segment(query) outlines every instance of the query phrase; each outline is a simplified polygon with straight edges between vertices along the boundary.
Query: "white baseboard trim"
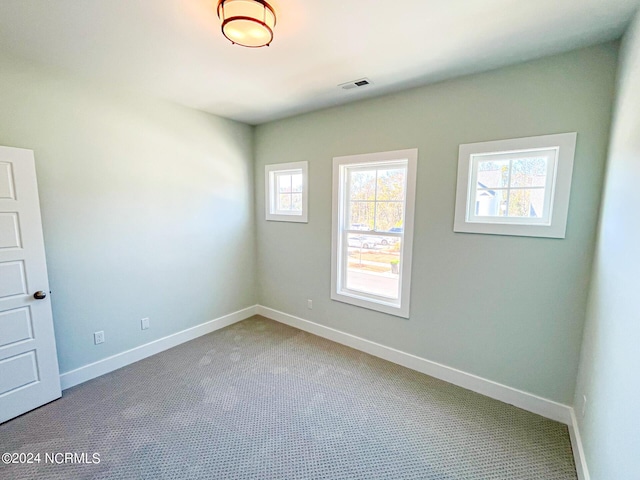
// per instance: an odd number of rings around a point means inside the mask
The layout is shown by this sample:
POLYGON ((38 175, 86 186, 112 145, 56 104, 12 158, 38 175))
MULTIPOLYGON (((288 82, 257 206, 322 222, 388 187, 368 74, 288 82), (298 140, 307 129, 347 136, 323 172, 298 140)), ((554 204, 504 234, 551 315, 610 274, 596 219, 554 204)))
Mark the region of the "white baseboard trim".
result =
POLYGON ((582 442, 578 424, 573 407, 571 410, 571 423, 569 426, 569 431, 574 458, 578 479, 579 480, 590 480, 590 476, 588 469, 585 455, 582 442))
POLYGON ((261 305, 255 305, 229 314, 106 358, 59 375, 63 391, 64 390, 123 367, 173 347, 259 314, 265 317, 321 337, 325 338, 453 384, 568 425, 578 478, 580 480, 590 480, 576 416, 573 408, 496 382, 389 347, 261 305))
POLYGON ((251 317, 257 313, 257 306, 252 306, 170 335, 131 349, 64 373, 60 375, 61 386, 64 390, 123 367, 181 344, 251 317))
POLYGON ((467 389, 570 426, 572 425, 572 408, 566 405, 471 374, 404 352, 322 325, 260 305, 257 305, 257 314, 290 326, 350 347, 467 389))

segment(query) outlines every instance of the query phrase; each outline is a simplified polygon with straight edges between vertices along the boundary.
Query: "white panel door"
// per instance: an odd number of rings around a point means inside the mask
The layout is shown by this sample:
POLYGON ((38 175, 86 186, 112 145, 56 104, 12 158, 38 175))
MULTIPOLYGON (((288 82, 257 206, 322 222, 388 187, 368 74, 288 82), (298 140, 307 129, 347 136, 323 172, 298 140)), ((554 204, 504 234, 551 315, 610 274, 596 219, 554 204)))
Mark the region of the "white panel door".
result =
POLYGON ((0 146, 0 423, 60 397, 61 393, 51 308, 33 151, 0 146))

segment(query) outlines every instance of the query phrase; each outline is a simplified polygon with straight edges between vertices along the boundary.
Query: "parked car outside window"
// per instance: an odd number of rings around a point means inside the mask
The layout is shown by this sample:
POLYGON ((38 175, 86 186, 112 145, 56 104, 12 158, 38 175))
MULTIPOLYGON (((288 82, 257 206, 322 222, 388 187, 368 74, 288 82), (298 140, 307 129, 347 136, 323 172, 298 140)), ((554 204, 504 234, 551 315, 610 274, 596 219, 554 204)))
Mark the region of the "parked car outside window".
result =
POLYGON ((375 246, 380 245, 385 246, 389 244, 387 238, 371 235, 359 235, 361 236, 349 237, 348 242, 349 247, 355 247, 368 249, 375 248, 375 246))

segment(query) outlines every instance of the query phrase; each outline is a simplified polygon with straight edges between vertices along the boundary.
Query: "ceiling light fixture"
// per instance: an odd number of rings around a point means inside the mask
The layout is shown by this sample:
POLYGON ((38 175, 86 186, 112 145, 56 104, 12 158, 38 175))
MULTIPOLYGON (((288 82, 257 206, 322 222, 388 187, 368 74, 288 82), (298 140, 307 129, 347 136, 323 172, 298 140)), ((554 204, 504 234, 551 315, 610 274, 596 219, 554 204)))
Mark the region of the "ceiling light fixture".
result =
POLYGON ((273 29, 276 23, 276 16, 273 7, 264 0, 219 0, 217 13, 222 22, 222 34, 234 44, 254 48, 269 46, 273 39, 273 29))

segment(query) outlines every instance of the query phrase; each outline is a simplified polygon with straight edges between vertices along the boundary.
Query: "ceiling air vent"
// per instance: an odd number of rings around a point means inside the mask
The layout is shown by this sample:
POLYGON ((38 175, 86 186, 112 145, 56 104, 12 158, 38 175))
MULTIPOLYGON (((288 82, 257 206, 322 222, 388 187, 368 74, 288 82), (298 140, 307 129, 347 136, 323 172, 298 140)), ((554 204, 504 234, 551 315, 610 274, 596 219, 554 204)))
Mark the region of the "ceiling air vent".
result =
POLYGON ((371 85, 372 83, 369 79, 365 78, 364 78, 353 81, 352 81, 338 85, 343 89, 348 90, 360 87, 371 85))

